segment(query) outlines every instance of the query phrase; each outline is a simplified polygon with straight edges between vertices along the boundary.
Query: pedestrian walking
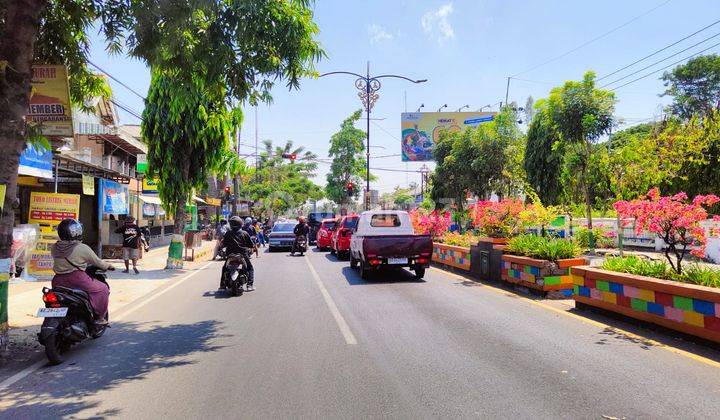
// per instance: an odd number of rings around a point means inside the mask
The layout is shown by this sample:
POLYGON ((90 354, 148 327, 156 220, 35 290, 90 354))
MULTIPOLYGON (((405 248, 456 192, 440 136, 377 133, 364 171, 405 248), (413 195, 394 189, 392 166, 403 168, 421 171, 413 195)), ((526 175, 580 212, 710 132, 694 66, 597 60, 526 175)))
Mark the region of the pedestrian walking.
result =
POLYGON ((137 261, 140 256, 140 247, 142 240, 141 230, 135 222, 133 217, 130 216, 125 219, 124 225, 115 230, 115 233, 119 233, 123 235, 122 256, 125 266, 123 273, 129 273, 129 264, 132 260, 133 269, 135 274, 139 274, 139 270, 137 268, 137 261))

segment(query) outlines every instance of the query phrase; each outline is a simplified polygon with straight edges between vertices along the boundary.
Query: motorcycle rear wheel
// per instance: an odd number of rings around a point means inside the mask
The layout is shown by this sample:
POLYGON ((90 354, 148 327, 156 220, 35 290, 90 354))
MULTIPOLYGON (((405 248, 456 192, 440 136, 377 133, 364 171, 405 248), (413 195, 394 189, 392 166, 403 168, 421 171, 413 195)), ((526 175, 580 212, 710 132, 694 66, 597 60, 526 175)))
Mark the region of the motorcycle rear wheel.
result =
POLYGON ((45 338, 45 352, 48 359, 51 365, 57 365, 61 364, 64 360, 61 354, 67 349, 60 339, 57 333, 54 333, 45 338))

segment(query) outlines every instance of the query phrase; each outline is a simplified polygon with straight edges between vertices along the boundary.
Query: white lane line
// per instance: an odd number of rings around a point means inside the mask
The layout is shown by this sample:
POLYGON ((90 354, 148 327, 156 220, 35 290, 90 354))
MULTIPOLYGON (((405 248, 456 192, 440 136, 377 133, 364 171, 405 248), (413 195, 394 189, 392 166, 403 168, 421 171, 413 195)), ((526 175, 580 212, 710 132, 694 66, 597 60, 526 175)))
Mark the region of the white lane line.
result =
MULTIPOLYGON (((122 313, 115 320, 123 319, 134 312, 167 292, 183 283, 185 281, 212 264, 212 262, 210 262, 182 278, 176 282, 146 300, 141 302, 137 305, 122 313)), ((0 393, 11 386, 47 364, 47 360, 41 359, 0 383, 0 393)))
POLYGON ((307 255, 304 258, 317 285, 323 297, 325 302, 334 318, 345 340, 347 345, 353 345, 357 344, 357 341, 349 326, 337 307, 334 301, 324 285, 315 269, 311 263, 307 255))

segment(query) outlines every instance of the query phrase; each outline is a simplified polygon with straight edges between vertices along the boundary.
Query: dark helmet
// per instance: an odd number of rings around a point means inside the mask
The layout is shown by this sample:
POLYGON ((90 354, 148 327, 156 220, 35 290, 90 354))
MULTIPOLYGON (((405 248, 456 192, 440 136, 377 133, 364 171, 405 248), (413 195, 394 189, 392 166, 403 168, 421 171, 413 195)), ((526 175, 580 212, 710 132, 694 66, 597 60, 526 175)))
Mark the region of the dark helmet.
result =
POLYGON ((234 216, 232 217, 231 217, 229 222, 231 229, 236 230, 240 230, 243 226, 243 220, 238 216, 234 216))
POLYGON ((221 224, 219 225, 223 225, 227 224, 227 221, 225 219, 221 219, 219 223, 221 224))
POLYGON ((63 219, 59 224, 57 228, 59 238, 62 240, 82 240, 83 232, 83 228, 82 224, 78 221, 74 219, 63 219))

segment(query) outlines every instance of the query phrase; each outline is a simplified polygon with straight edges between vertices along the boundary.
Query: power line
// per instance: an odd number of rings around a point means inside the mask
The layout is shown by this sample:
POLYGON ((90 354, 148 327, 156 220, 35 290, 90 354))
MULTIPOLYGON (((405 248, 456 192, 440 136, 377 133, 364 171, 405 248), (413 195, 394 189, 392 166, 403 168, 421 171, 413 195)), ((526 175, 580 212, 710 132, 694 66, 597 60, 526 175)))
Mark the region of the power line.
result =
POLYGON ((138 96, 140 98, 144 100, 146 100, 146 98, 132 88, 121 81, 89 60, 87 60, 87 62, 98 70, 106 75, 119 84, 127 89, 131 92, 138 96))
POLYGON ((622 71, 659 53, 678 44, 687 39, 692 37, 697 34, 704 31, 709 28, 719 23, 720 23, 720 19, 714 22, 685 37, 656 51, 619 69, 612 72, 600 78, 596 79, 598 81, 602 80, 608 77, 618 73, 622 71))
POLYGON ((566 56, 583 48, 588 45, 597 41, 623 28, 654 11, 670 2, 672 0, 667 0, 645 12, 610 30, 578 46, 562 54, 548 60, 523 71, 510 76, 511 78, 531 71, 556 61, 566 56))
POLYGON ((720 43, 717 43, 705 49, 670 64, 670 65, 664 67, 653 71, 646 74, 642 76, 624 84, 611 89, 610 90, 614 91, 628 85, 645 78, 660 71, 667 69, 685 61, 711 49, 720 45, 720 43))
POLYGON ((600 87, 604 88, 610 85, 628 78, 643 71, 671 58, 676 56, 712 39, 720 36, 720 32, 686 48, 666 57, 662 59, 652 63, 640 69, 619 78, 600 87))

